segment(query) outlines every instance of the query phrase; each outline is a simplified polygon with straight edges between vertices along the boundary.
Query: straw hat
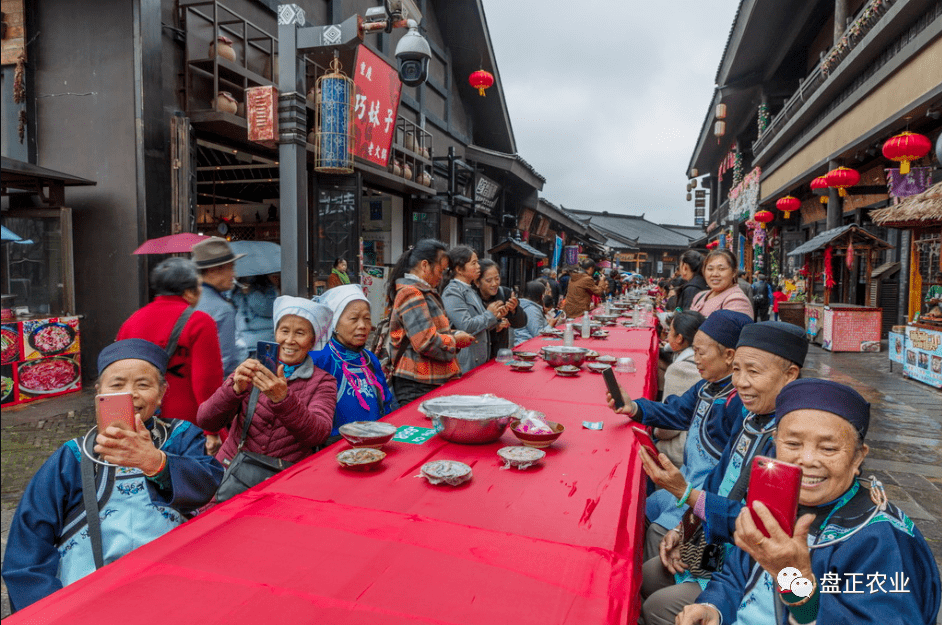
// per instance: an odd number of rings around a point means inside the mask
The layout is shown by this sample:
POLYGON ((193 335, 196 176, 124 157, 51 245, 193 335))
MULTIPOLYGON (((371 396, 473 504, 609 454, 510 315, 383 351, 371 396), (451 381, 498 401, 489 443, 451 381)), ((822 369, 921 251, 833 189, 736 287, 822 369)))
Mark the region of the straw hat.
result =
POLYGON ((198 269, 205 269, 218 266, 225 265, 245 256, 247 254, 234 254, 227 241, 219 237, 209 237, 209 238, 196 244, 191 251, 191 257, 198 269))

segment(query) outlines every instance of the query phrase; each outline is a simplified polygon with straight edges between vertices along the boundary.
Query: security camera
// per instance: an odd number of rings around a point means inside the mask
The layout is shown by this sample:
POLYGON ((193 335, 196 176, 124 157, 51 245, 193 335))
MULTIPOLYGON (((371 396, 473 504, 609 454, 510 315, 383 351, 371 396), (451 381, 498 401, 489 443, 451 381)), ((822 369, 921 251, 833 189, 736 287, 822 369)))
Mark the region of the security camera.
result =
POLYGON ((417 86, 422 84, 427 80, 429 63, 431 56, 431 51, 428 43, 418 31, 418 26, 415 20, 409 19, 407 23, 408 31, 397 44, 395 53, 399 68, 399 77, 406 86, 417 86))

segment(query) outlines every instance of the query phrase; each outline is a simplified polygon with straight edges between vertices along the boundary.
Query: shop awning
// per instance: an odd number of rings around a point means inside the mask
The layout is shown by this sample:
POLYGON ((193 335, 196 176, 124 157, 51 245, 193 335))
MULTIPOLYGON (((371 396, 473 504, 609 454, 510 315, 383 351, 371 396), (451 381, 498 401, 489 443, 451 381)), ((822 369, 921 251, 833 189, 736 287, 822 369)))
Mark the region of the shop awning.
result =
POLYGON ((850 242, 866 245, 873 249, 890 249, 894 246, 854 224, 850 224, 821 233, 788 253, 790 257, 813 252, 822 249, 827 246, 831 245, 841 248, 846 248, 850 242))
POLYGON ((528 258, 537 259, 547 258, 547 255, 537 249, 518 239, 505 239, 505 240, 489 250, 488 253, 492 255, 497 254, 509 254, 516 255, 528 258))
POLYGON ((517 154, 509 154, 488 149, 474 145, 468 145, 465 149, 465 158, 476 163, 493 167, 507 172, 534 189, 542 190, 546 179, 535 170, 530 164, 517 154))
POLYGON ((62 186, 95 186, 96 182, 6 157, 0 157, 0 173, 2 173, 0 184, 4 193, 9 189, 21 189, 27 191, 36 191, 39 182, 44 186, 50 183, 56 183, 62 186))
POLYGON ((897 205, 871 211, 870 215, 874 223, 884 226, 893 227, 927 227, 942 224, 942 182, 934 185, 924 192, 908 198, 897 205))

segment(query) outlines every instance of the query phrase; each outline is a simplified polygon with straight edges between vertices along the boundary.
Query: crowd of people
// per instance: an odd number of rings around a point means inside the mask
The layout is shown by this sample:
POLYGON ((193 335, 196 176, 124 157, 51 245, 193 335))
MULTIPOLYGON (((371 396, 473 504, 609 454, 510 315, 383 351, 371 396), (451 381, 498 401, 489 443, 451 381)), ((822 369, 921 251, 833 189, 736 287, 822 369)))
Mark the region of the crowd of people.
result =
POLYGON ((647 624, 822 623, 932 622, 940 602, 939 574, 926 541, 910 519, 887 500, 877 480, 861 480, 871 406, 847 385, 801 377, 808 346, 801 328, 770 319, 785 295, 760 274, 754 284, 741 284, 736 257, 727 250, 683 253, 677 275, 657 283, 601 269, 590 258, 557 274, 549 268, 517 290, 502 284, 500 265, 464 245, 448 248, 443 242, 426 238, 405 250, 391 271, 384 309, 388 338, 375 353, 366 347, 374 332, 370 301, 346 273, 346 260, 336 258, 326 292, 314 300, 277 294, 278 280, 262 275, 233 295, 236 256, 225 241, 214 237, 195 245, 191 259, 173 258, 161 262, 150 275, 155 300, 132 315, 98 357, 98 393, 130 393, 135 413, 129 425, 113 424, 66 443, 49 458, 28 485, 12 522, 3 570, 13 610, 19 610, 155 538, 219 502, 220 489, 245 453, 287 464, 298 462, 339 439, 339 428, 354 421, 375 421, 566 320, 581 316, 608 297, 643 288, 662 311, 662 401, 628 397, 620 409, 609 395, 610 408, 652 430, 660 454, 640 453, 649 480, 643 548, 642 621, 647 624), (776 457, 801 467, 800 518, 789 534, 763 504, 745 505, 752 461, 758 456, 776 457), (827 584, 838 574, 896 574, 917 582, 905 593, 870 595, 833 592, 827 584), (778 592, 776 579, 789 566, 810 583, 810 593, 778 592), (258 340, 275 342, 278 356, 270 362, 251 349, 258 340))

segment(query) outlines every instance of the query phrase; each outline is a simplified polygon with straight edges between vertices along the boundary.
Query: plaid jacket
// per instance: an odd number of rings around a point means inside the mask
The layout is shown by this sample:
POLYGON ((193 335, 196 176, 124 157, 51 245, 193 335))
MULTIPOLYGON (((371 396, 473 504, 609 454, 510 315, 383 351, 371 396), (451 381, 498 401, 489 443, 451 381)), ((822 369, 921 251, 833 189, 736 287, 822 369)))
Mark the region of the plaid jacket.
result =
POLYGON ((457 347, 441 297, 437 292, 426 284, 406 276, 396 281, 397 293, 390 321, 390 331, 391 353, 394 359, 400 352, 400 347, 404 340, 408 339, 404 352, 394 370, 392 375, 426 384, 440 385, 460 375, 461 371, 456 357, 457 347))

